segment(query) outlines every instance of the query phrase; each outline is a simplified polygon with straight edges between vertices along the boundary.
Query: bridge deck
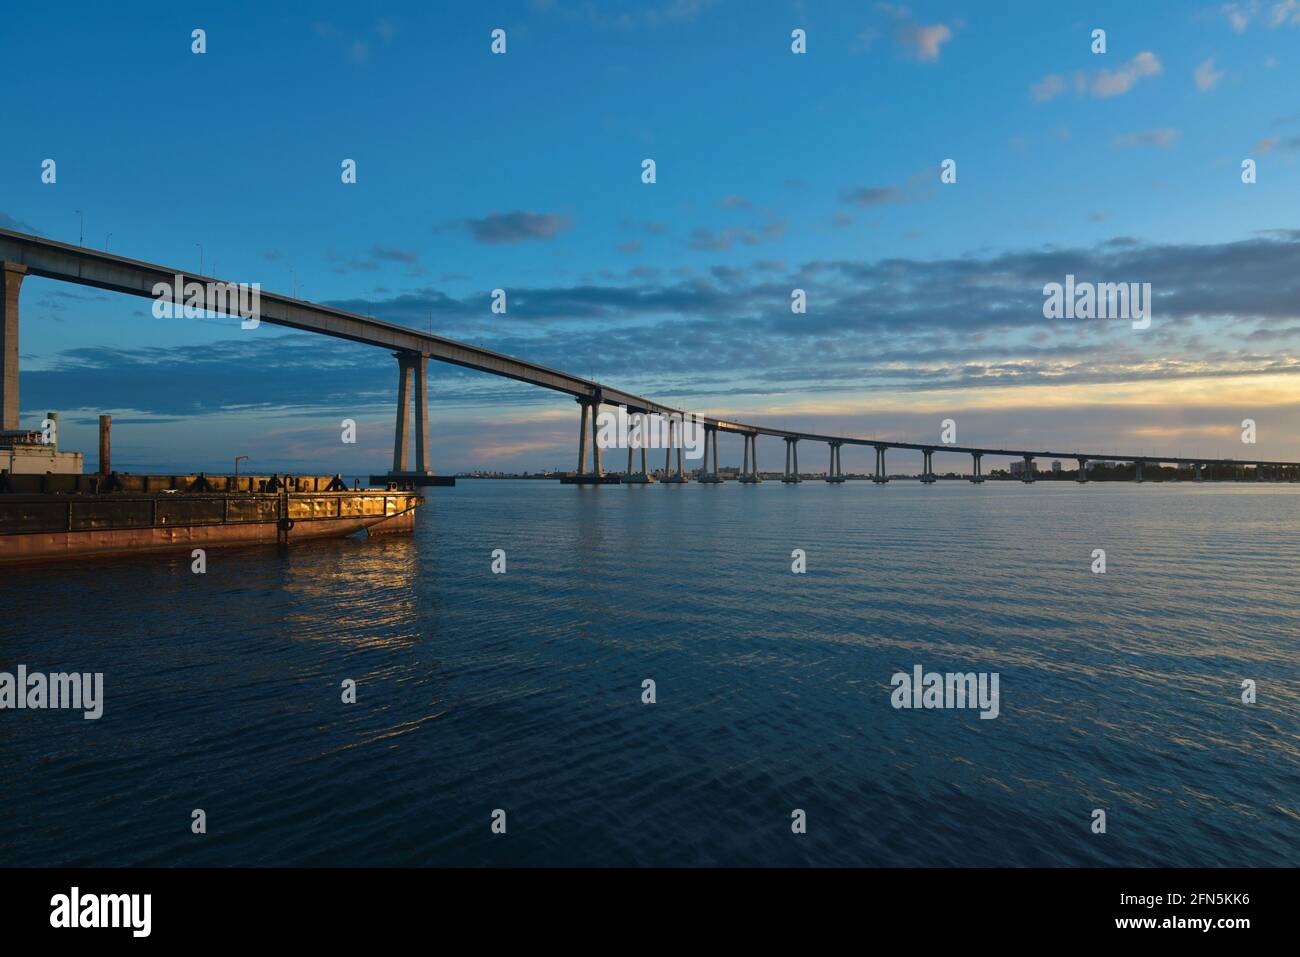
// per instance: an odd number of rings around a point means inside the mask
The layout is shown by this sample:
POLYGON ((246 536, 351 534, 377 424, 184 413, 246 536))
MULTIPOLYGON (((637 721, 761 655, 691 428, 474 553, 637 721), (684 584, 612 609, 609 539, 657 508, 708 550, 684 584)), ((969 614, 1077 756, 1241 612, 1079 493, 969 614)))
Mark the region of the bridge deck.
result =
MULTIPOLYGON (((368 317, 262 290, 260 321, 397 351, 419 353, 436 360, 543 387, 581 398, 599 396, 604 403, 625 406, 631 411, 679 416, 687 412, 607 385, 484 348, 368 317)), ((21 233, 0 229, 0 260, 20 263, 33 275, 152 299, 156 283, 172 284, 178 275, 181 282, 216 283, 231 282, 21 233)), ((1182 464, 1292 466, 1300 463, 1098 452, 979 447, 895 441, 784 430, 704 416, 705 425, 725 432, 894 449, 941 451, 1000 456, 1182 464)))

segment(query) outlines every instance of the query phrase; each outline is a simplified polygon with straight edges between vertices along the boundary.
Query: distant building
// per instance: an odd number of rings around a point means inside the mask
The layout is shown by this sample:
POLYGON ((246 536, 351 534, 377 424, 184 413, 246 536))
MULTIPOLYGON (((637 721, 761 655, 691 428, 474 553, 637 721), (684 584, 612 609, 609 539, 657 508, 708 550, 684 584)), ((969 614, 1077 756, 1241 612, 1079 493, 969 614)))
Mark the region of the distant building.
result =
POLYGON ((1025 469, 1025 463, 1022 461, 1013 461, 1010 465, 1010 475, 1013 477, 1022 477, 1025 469))
POLYGON ((1054 460, 1051 465, 1051 469, 1054 474, 1059 474, 1062 470, 1062 463, 1058 460, 1054 460))

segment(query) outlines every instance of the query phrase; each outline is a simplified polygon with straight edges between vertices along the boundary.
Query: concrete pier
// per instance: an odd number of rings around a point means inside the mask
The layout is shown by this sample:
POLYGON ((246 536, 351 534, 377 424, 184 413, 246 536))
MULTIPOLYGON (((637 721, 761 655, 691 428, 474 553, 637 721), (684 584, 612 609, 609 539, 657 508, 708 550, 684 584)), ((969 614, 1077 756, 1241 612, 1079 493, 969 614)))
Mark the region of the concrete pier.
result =
POLYGON ((936 476, 933 471, 932 458, 934 449, 923 449, 923 469, 919 480, 924 484, 933 484, 936 480, 936 476))
POLYGON ((1034 466, 1034 458, 1029 455, 1023 455, 1024 469, 1021 479, 1023 483, 1029 484, 1035 481, 1034 466))
POLYGON ((602 451, 598 441, 599 429, 599 410, 603 400, 599 392, 590 397, 580 396, 575 399, 580 407, 579 457, 577 467, 574 473, 561 479, 562 484, 615 484, 622 481, 619 476, 606 476, 603 466, 602 451), (588 451, 590 447, 590 468, 588 464, 588 451))
POLYGON ((0 361, 3 367, 0 377, 0 431, 16 432, 20 430, 19 380, 19 294, 23 280, 27 274, 27 267, 14 262, 5 261, 0 264, 0 361))
POLYGON ((387 475, 370 475, 371 484, 393 484, 399 487, 455 486, 455 476, 438 476, 433 473, 430 463, 427 379, 429 356, 419 353, 402 351, 393 353, 398 362, 398 382, 392 470, 387 475), (414 468, 410 467, 409 448, 412 438, 411 425, 412 403, 414 407, 414 468))
POLYGON ((649 474, 647 459, 647 447, 649 438, 645 431, 647 424, 645 414, 640 414, 637 420, 637 425, 629 429, 627 467, 621 482, 625 484, 649 484, 654 482, 654 478, 649 474), (640 466, 639 471, 634 471, 634 451, 640 450, 640 466), (637 436, 633 441, 633 434, 637 436))
POLYGON ((782 482, 788 484, 796 484, 800 482, 797 453, 798 438, 786 438, 786 459, 782 482))
POLYGON ((705 426, 704 460, 701 466, 698 481, 703 484, 721 484, 724 480, 719 476, 717 445, 718 436, 716 428, 705 426))
POLYGON ((1077 458, 1078 472, 1076 481, 1080 483, 1085 483, 1088 481, 1087 474, 1087 463, 1089 460, 1085 458, 1077 458))
POLYGON ((668 417, 668 433, 669 439, 666 451, 664 474, 659 480, 661 484, 686 484, 690 481, 684 472, 682 443, 684 439, 682 433, 683 423, 678 417, 668 417), (676 454, 676 470, 671 471, 674 450, 676 454))
POLYGON ((972 473, 969 480, 973 483, 983 483, 985 480, 982 470, 982 453, 972 453, 972 473))
POLYGON ((834 484, 839 484, 845 482, 845 477, 842 470, 842 466, 840 458, 840 452, 842 443, 836 442, 829 443, 830 453, 830 460, 826 478, 826 482, 834 484))
POLYGON ((875 445, 876 459, 875 468, 873 478, 873 483, 878 484, 884 484, 889 481, 885 461, 885 453, 887 446, 875 445))
POLYGON ((743 484, 759 484, 761 480, 758 475, 756 447, 756 433, 744 433, 744 464, 738 481, 743 484))

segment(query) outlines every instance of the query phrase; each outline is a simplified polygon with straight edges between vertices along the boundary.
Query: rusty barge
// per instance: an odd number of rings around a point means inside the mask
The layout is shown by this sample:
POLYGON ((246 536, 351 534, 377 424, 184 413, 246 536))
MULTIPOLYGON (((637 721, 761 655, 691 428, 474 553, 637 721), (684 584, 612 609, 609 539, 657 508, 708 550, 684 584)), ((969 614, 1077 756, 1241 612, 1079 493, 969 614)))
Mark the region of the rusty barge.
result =
POLYGON ((94 558, 137 553, 187 553, 196 548, 288 544, 325 537, 340 537, 364 531, 371 535, 412 532, 422 497, 417 491, 397 489, 349 489, 339 476, 292 476, 120 475, 0 475, 0 564, 94 558))
POLYGON ((41 430, 0 432, 0 564, 97 558, 139 553, 188 553, 197 548, 263 545, 287 546, 300 541, 362 533, 373 535, 413 532, 416 509, 425 503, 417 488, 419 476, 409 482, 399 475, 379 488, 349 488, 341 476, 238 475, 213 477, 206 474, 140 475, 110 471, 110 416, 100 416, 100 473, 82 474, 82 453, 60 451, 56 443, 58 413, 50 412, 41 430))

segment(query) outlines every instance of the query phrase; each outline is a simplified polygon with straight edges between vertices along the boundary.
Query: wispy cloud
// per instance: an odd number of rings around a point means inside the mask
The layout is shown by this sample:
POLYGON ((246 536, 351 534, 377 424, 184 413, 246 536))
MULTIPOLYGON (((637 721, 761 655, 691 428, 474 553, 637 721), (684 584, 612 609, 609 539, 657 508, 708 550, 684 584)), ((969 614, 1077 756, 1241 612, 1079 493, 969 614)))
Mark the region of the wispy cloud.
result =
POLYGON ((526 211, 514 211, 505 213, 491 213, 485 217, 460 220, 452 224, 464 228, 476 242, 487 244, 513 244, 530 241, 547 241, 573 226, 568 216, 552 213, 538 213, 526 211))
POLYGON ((1129 133, 1116 136, 1112 142, 1117 147, 1124 148, 1153 146, 1163 148, 1170 148, 1180 135, 1180 131, 1173 128, 1160 128, 1129 133))
POLYGON ((1201 62, 1195 69, 1193 75, 1196 88, 1201 92, 1207 92, 1213 90, 1224 76, 1224 72, 1215 68, 1215 57, 1210 57, 1201 62))
POLYGON ((1286 26, 1300 26, 1300 0, 1274 0, 1274 2, 1262 4, 1259 0, 1242 0, 1221 5, 1219 11, 1227 19, 1233 31, 1239 34, 1245 33, 1252 22, 1260 17, 1270 30, 1286 26))
MULTIPOLYGON (((1115 70, 1104 68, 1089 74, 1084 71, 1077 71, 1073 77, 1073 87, 1077 95, 1089 95, 1098 99, 1106 99, 1122 95, 1130 91, 1141 79, 1159 75, 1163 68, 1160 59, 1151 51, 1143 51, 1115 70)), ((1030 97, 1039 102, 1051 100, 1065 92, 1070 87, 1066 77, 1060 74, 1048 74, 1029 87, 1030 97)))
POLYGON ((893 19, 894 40, 907 57, 922 62, 934 62, 939 59, 942 46, 952 40, 955 31, 945 23, 923 25, 914 20, 907 8, 881 3, 877 7, 893 19))

